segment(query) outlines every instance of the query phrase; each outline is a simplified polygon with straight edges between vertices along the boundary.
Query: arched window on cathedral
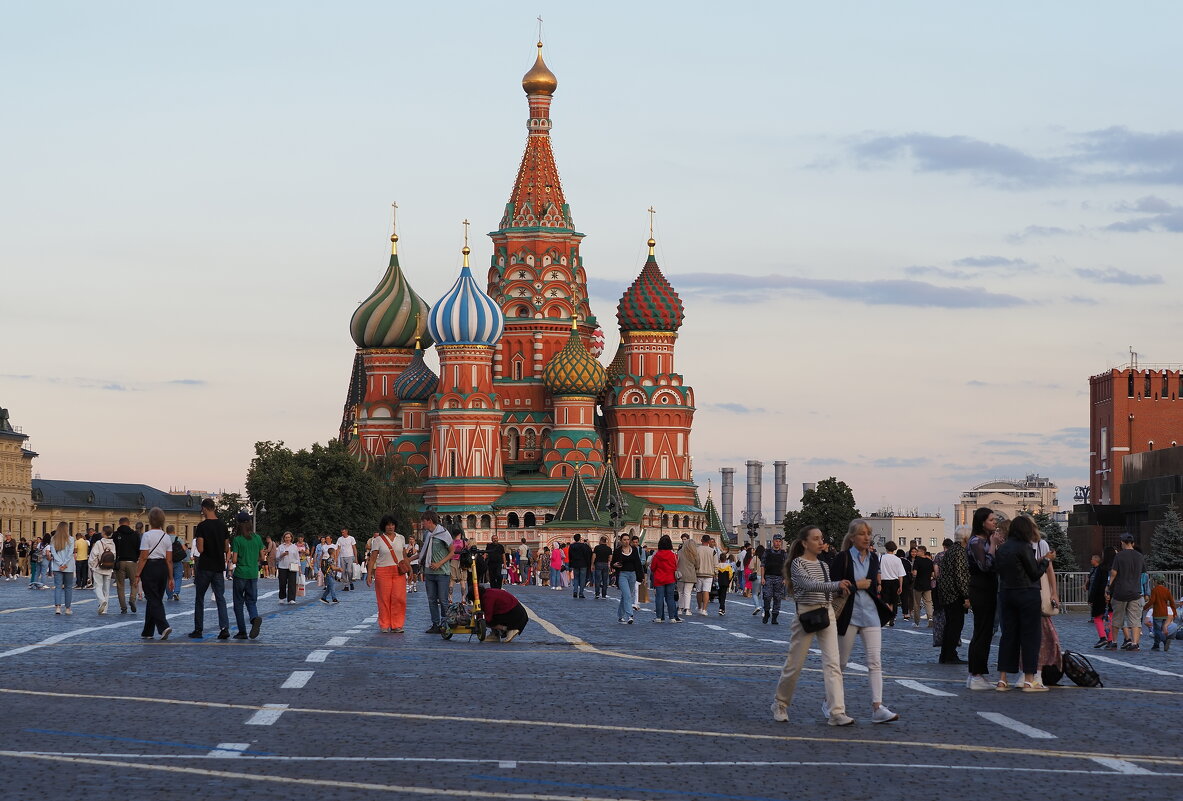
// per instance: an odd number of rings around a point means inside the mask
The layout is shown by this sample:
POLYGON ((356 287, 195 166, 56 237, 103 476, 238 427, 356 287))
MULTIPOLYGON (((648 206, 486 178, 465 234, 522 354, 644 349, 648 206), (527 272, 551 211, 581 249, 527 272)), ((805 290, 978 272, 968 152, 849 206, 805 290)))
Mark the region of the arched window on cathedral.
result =
POLYGON ((537 433, 532 429, 526 429, 525 434, 525 450, 534 450, 537 446, 537 433))
POLYGON ((632 478, 642 478, 642 458, 636 455, 633 459, 633 469, 632 478))
POLYGON ((536 526, 536 515, 532 512, 525 512, 523 519, 523 523, 524 527, 528 528, 532 528, 536 526))
POLYGON ((519 518, 516 512, 510 512, 507 516, 506 524, 508 528, 518 528, 520 524, 519 518))
POLYGON ((683 527, 685 528, 689 528, 690 526, 690 520, 689 516, 683 516, 683 527))
POLYGON ((506 437, 508 459, 515 460, 518 458, 519 434, 516 428, 509 428, 506 437))
POLYGON ((490 515, 485 514, 481 516, 480 521, 480 527, 483 529, 487 529, 491 527, 492 521, 490 515))
POLYGON ((476 528, 477 523, 477 519, 475 515, 471 514, 466 517, 466 527, 471 530, 476 528))
POLYGON ((511 369, 512 379, 515 380, 521 380, 523 373, 523 361, 519 358, 515 358, 512 363, 511 369))
POLYGON ((547 523, 552 522, 554 518, 554 514, 550 513, 546 513, 544 517, 544 521, 547 523))
POLYGON ((663 514, 661 518, 661 527, 667 527, 670 525, 669 516, 664 514, 663 514))
POLYGON ((520 318, 526 318, 530 317, 530 310, 528 306, 524 305, 517 306, 516 316, 520 318))
POLYGON ((449 462, 449 476, 454 477, 458 476, 458 463, 457 454, 454 450, 448 452, 449 462))

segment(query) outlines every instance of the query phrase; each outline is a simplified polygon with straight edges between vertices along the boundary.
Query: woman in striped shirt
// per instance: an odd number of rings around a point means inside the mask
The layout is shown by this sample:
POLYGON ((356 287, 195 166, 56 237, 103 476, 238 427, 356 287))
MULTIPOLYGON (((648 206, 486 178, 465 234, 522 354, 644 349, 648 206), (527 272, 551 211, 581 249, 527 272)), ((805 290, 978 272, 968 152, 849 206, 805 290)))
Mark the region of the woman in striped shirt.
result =
POLYGON ((789 552, 789 573, 786 586, 796 602, 797 612, 791 622, 790 649, 778 683, 771 709, 774 721, 785 722, 789 719, 787 711, 810 646, 816 636, 822 655, 826 702, 829 712, 828 724, 834 726, 852 725, 854 720, 845 714, 843 685, 835 618, 831 600, 835 593, 851 591, 851 581, 829 581, 828 566, 817 558, 823 547, 823 536, 820 528, 808 526, 801 529, 789 552), (800 623, 801 614, 818 608, 825 609, 829 619, 829 624, 818 632, 805 632, 800 623))

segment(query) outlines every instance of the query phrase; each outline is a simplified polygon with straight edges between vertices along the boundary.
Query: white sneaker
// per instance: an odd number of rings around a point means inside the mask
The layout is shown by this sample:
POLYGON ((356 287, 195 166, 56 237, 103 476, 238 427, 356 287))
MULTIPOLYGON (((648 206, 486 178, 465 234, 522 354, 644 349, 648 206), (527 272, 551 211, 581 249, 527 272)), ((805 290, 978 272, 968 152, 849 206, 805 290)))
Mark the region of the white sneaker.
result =
POLYGON ((501 641, 507 643, 512 641, 521 631, 514 629, 510 629, 501 639, 501 641))
POLYGON ((824 719, 829 719, 830 715, 830 712, 828 704, 824 699, 821 705, 822 715, 824 719))
POLYGON ((774 721, 779 722, 787 722, 788 720, 787 707, 778 701, 774 701, 771 705, 771 713, 774 721))
POLYGON ((701 616, 708 616, 708 612, 704 609, 700 609, 697 613, 701 616))
POLYGON ((844 714, 828 718, 827 723, 832 726, 845 726, 854 725, 855 720, 844 714))
POLYGON ((872 723, 878 724, 891 722, 899 719, 899 715, 893 712, 883 704, 872 712, 872 723))
POLYGON ((981 676, 972 676, 968 684, 967 685, 968 689, 975 691, 986 691, 995 689, 995 685, 991 683, 981 676))

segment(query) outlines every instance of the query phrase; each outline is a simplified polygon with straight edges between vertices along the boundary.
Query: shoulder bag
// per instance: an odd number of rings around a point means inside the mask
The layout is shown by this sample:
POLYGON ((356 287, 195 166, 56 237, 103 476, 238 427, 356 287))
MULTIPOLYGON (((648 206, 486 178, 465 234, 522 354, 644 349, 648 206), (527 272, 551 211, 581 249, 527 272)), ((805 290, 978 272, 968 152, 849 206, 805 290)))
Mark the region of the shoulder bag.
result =
POLYGON ((1058 615, 1060 610, 1058 604, 1052 595, 1050 578, 1045 572, 1040 578, 1041 613, 1045 617, 1049 617, 1058 615))
POLYGON ((410 564, 404 553, 403 555, 397 554, 392 542, 387 537, 384 533, 378 535, 384 543, 390 554, 391 558, 395 560, 398 574, 405 575, 411 572, 410 564))
POLYGON ((826 629, 830 624, 830 618, 827 606, 821 606, 803 613, 798 611, 798 620, 806 633, 814 633, 826 629))

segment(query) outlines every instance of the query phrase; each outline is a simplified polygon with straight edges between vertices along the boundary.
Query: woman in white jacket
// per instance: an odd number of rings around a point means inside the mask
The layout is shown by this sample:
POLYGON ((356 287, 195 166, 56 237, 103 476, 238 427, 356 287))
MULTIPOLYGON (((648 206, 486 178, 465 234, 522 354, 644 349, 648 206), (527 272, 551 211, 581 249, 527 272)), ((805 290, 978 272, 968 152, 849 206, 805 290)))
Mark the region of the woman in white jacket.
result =
POLYGON ((49 544, 45 550, 49 557, 49 563, 54 589, 55 614, 72 615, 72 598, 75 575, 74 542, 69 533, 69 527, 66 522, 59 523, 49 544))
POLYGON ((107 611, 111 585, 115 564, 115 545, 110 527, 105 527, 101 537, 91 549, 88 559, 90 573, 93 578, 95 595, 98 605, 97 613, 104 616, 107 611), (104 554, 110 554, 105 565, 104 554))

